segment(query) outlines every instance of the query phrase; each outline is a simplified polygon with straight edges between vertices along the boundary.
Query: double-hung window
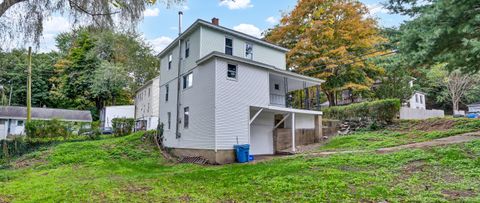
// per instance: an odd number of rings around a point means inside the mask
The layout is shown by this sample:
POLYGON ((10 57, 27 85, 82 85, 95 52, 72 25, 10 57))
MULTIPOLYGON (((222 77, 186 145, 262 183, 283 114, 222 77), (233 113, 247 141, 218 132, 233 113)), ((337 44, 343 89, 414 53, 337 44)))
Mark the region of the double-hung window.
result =
POLYGON ((253 59, 253 46, 252 44, 246 43, 245 50, 245 57, 249 59, 253 59))
POLYGON ((169 96, 169 86, 167 83, 165 86, 166 93, 165 96, 165 100, 167 103, 169 96))
POLYGON ((237 65, 229 64, 228 63, 227 72, 227 78, 232 79, 237 79, 237 65))
POLYGON ((225 38, 225 54, 229 55, 233 55, 233 39, 229 38, 225 38))
POLYGON ((191 72, 183 76, 183 89, 189 88, 189 87, 193 86, 193 73, 191 72))
POLYGON ((186 130, 189 126, 189 107, 185 107, 184 110, 184 127, 186 130))
POLYGON ((190 54, 189 50, 190 52, 190 42, 188 38, 185 42, 185 58, 188 58, 189 56, 189 52, 190 54))
POLYGON ((173 57, 172 54, 169 54, 168 59, 168 70, 170 70, 171 69, 173 57))

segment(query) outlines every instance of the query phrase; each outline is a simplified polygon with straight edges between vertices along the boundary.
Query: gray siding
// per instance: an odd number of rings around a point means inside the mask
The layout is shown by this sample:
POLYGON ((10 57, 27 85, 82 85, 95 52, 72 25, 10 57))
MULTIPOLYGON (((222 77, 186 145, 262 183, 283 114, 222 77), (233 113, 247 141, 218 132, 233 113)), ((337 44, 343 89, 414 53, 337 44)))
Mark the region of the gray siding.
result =
POLYGON ((215 120, 214 116, 215 108, 214 104, 215 92, 215 70, 214 61, 211 61, 193 69, 193 87, 180 91, 181 97, 180 117, 181 121, 179 128, 179 132, 181 133, 181 137, 177 139, 175 135, 176 101, 176 87, 177 83, 175 79, 169 83, 169 101, 165 103, 165 86, 161 87, 160 100, 161 98, 160 118, 165 126, 165 136, 166 146, 170 147, 181 148, 204 149, 214 149, 215 144, 214 137, 214 124, 215 120), (188 129, 184 129, 184 121, 183 119, 184 107, 189 107, 189 125, 188 129), (171 112, 172 118, 170 130, 166 129, 168 120, 167 116, 167 112, 171 112))
MULTIPOLYGON (((178 65, 178 56, 179 58, 178 44, 176 44, 170 51, 165 53, 160 59, 160 86, 170 81, 175 79, 177 75, 178 65), (168 56, 172 53, 172 63, 170 71, 168 68, 168 56)), ((185 73, 196 67, 196 62, 200 57, 200 28, 184 38, 190 40, 190 54, 188 58, 184 58, 185 50, 185 40, 182 40, 182 50, 181 55, 183 58, 182 63, 182 67, 181 74, 185 73)))
POLYGON ((246 39, 236 37, 223 33, 217 31, 206 27, 201 27, 201 33, 200 58, 204 57, 214 51, 225 53, 225 37, 229 37, 233 39, 233 55, 240 57, 245 57, 245 47, 247 42, 253 45, 253 60, 274 66, 277 68, 285 70, 286 68, 286 61, 285 54, 281 51, 250 41, 246 39))
POLYGON ((268 92, 269 87, 268 72, 248 65, 238 64, 238 80, 229 80, 226 76, 228 62, 222 59, 216 59, 216 75, 215 79, 216 83, 215 90, 215 129, 217 149, 232 149, 234 144, 237 144, 237 137, 240 144, 249 143, 248 130, 249 132, 250 106, 267 106, 269 102, 269 96, 268 92))

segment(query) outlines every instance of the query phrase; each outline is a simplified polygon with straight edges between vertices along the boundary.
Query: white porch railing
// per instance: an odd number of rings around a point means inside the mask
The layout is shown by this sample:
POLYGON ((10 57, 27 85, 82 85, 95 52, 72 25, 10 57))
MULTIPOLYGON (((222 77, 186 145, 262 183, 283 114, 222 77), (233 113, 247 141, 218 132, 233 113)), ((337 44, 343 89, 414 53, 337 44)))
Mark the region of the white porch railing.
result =
POLYGON ((270 94, 270 104, 272 105, 285 107, 285 95, 274 94, 270 94))

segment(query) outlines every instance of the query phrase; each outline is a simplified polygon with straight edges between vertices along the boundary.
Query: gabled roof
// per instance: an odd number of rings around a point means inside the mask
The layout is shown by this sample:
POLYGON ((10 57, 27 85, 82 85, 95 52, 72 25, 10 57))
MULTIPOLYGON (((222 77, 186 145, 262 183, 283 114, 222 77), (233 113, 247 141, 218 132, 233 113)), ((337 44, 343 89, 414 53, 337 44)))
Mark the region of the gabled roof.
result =
MULTIPOLYGON (((55 118, 66 121, 87 122, 91 122, 92 120, 91 111, 79 110, 56 109, 50 108, 32 108, 31 115, 32 119, 39 120, 50 120, 55 118)), ((0 119, 26 119, 27 115, 27 107, 11 106, 0 106, 0 119)))
POLYGON ((278 50, 280 51, 287 52, 289 51, 289 49, 279 46, 261 39, 252 36, 247 34, 230 29, 219 25, 215 25, 207 21, 201 19, 197 19, 194 23, 183 32, 164 49, 157 55, 159 57, 163 55, 167 52, 178 43, 178 41, 187 35, 196 30, 197 27, 203 26, 214 29, 215 30, 223 32, 236 37, 246 39, 278 50))
POLYGON ((219 52, 215 51, 196 61, 197 64, 201 64, 207 61, 212 58, 217 57, 229 60, 240 62, 251 65, 264 68, 272 72, 285 75, 294 77, 302 79, 306 81, 319 84, 324 82, 324 80, 303 75, 299 74, 289 71, 281 69, 279 69, 271 65, 248 59, 236 56, 229 55, 219 52))

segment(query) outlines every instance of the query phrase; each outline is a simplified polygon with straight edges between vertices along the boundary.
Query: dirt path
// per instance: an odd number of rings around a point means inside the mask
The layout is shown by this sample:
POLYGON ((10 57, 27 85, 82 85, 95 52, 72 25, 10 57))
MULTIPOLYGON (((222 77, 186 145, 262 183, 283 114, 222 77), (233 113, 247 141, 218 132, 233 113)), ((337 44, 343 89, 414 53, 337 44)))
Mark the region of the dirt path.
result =
POLYGON ((415 143, 386 148, 377 149, 376 152, 381 153, 385 153, 398 151, 403 149, 422 148, 426 148, 430 147, 446 145, 462 143, 480 139, 480 132, 476 132, 472 133, 469 133, 453 136, 437 139, 429 141, 415 143))
MULTIPOLYGON (((454 144, 462 143, 471 141, 476 140, 480 140, 480 131, 478 132, 468 133, 442 138, 437 139, 429 141, 414 143, 409 144, 385 148, 381 148, 374 151, 377 153, 388 153, 398 151, 404 149, 408 149, 425 148, 439 146, 454 144)), ((320 152, 306 153, 307 155, 314 156, 326 156, 334 154, 341 154, 356 153, 369 152, 366 150, 353 150, 349 151, 334 151, 320 152)))

